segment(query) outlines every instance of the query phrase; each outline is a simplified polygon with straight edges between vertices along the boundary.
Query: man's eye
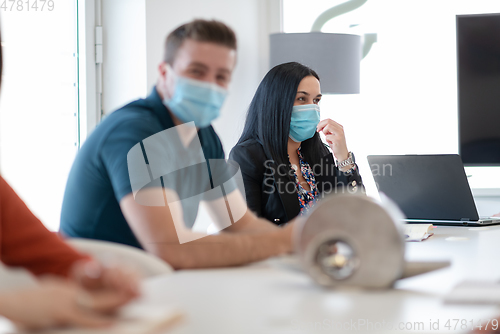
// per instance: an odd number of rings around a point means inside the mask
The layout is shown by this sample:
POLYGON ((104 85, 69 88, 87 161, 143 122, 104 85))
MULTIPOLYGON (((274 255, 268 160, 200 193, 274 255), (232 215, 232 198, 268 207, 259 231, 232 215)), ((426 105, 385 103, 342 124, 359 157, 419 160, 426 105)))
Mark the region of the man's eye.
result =
POLYGON ((217 81, 218 81, 222 83, 226 83, 228 80, 229 79, 225 76, 219 76, 217 77, 217 81))

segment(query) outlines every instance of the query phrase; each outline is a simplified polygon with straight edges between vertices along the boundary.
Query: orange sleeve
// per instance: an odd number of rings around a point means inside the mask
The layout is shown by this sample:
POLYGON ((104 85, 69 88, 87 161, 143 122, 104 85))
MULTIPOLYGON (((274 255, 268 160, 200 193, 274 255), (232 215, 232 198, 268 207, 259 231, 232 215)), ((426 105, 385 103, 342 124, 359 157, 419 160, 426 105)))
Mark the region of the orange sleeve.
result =
POLYGON ((64 242, 57 234, 46 229, 39 219, 35 217, 25 204, 17 195, 4 179, 0 175, 0 259, 6 266, 20 267, 24 267, 36 275, 47 274, 53 274, 63 276, 68 276, 71 266, 77 261, 89 258, 78 253, 64 242))

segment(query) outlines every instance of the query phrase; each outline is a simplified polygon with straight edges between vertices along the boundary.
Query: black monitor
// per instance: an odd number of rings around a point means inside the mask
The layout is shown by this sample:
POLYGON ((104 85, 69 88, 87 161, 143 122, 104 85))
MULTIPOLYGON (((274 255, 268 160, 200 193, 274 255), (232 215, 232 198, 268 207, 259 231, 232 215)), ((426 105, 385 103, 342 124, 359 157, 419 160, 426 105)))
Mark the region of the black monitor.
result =
POLYGON ((492 14, 468 15, 456 15, 457 37, 458 102, 459 126, 459 150, 464 166, 500 166, 500 13, 492 14))

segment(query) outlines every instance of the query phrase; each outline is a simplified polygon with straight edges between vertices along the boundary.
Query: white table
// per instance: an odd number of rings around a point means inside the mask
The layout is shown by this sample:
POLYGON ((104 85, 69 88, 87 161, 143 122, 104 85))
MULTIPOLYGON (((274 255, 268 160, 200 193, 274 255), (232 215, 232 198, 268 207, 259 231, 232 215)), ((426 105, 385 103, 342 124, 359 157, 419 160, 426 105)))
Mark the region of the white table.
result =
MULTIPOLYGON (((460 323, 456 330, 449 330, 445 325, 450 318, 451 329, 456 324, 452 319, 465 320, 470 329, 470 320, 489 319, 500 314, 500 307, 484 305, 450 305, 442 303, 442 297, 456 284, 465 279, 500 280, 500 227, 478 228, 456 227, 437 227, 433 237, 421 243, 407 243, 407 260, 452 260, 452 267, 400 281, 394 289, 384 291, 326 290, 314 284, 310 278, 298 269, 292 257, 276 258, 243 267, 207 270, 188 270, 150 279, 144 282, 144 296, 137 303, 150 307, 171 305, 184 311, 187 315, 185 321, 167 333, 261 334, 266 333, 343 333, 359 332, 382 333, 446 333, 467 332, 460 329, 460 323), (402 326, 407 326, 405 330, 389 330, 390 326, 402 326), (430 321, 436 326, 431 330, 430 321)), ((10 327, 0 319, 0 334, 10 327)), ((83 331, 73 330, 75 334, 83 331)))
POLYGON ((277 258, 243 267, 225 269, 180 271, 173 274, 148 280, 144 285, 144 302, 154 304, 172 304, 186 311, 187 319, 170 333, 317 333, 340 332, 404 332, 396 330, 387 330, 392 326, 406 326, 405 333, 465 332, 458 327, 454 332, 455 321, 450 320, 451 330, 445 326, 448 319, 465 319, 470 329, 470 320, 487 319, 500 315, 500 310, 497 306, 477 305, 451 305, 442 303, 442 297, 456 284, 465 279, 500 280, 500 227, 479 228, 457 227, 437 227, 433 237, 421 243, 407 243, 407 260, 452 260, 452 267, 400 281, 393 290, 384 291, 326 290, 315 285, 309 277, 295 267, 291 258, 277 258), (368 330, 368 322, 372 322, 373 330, 368 330), (430 322, 434 323, 434 328, 430 329, 430 322), (439 331, 436 324, 439 319, 439 331), (385 330, 379 328, 385 324, 385 330), (366 324, 360 327, 364 320, 366 324))

